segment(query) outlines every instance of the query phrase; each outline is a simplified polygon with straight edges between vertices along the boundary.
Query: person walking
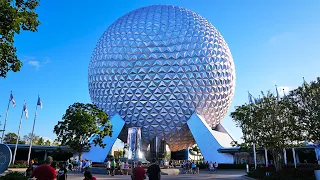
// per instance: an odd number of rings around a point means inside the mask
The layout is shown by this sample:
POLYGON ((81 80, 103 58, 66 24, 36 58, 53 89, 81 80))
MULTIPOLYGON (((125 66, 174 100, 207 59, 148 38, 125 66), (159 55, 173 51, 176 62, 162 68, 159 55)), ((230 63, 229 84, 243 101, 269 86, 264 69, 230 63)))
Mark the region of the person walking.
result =
POLYGON ((124 165, 125 165, 124 161, 121 161, 120 167, 121 171, 121 175, 125 174, 124 173, 124 165))
POLYGON ((194 174, 196 173, 196 165, 194 161, 191 163, 191 173, 194 174))
POLYGON ((108 176, 109 175, 111 174, 111 164, 110 160, 107 160, 105 164, 106 168, 106 172, 108 176))
POLYGON ((216 161, 214 164, 214 171, 217 171, 218 165, 218 163, 216 161))
POLYGON ((84 176, 85 177, 84 180, 97 180, 96 177, 92 176, 91 172, 87 171, 85 171, 84 176))
POLYGON ((116 164, 115 159, 112 159, 111 166, 111 176, 114 176, 115 174, 115 168, 116 164))
POLYGON ((160 166, 157 164, 155 159, 152 160, 152 165, 148 167, 147 172, 147 174, 149 178, 149 180, 160 180, 161 176, 161 173, 160 166))
POLYGON ((124 165, 124 174, 128 175, 129 167, 128 161, 126 161, 126 163, 124 165))
POLYGON ((212 162, 210 160, 209 167, 209 171, 212 172, 214 171, 214 166, 212 162))
POLYGON ((33 165, 33 163, 31 159, 29 162, 28 168, 26 170, 26 175, 27 177, 31 176, 34 170, 33 165))
POLYGON ((57 179, 58 180, 67 180, 67 171, 66 164, 62 163, 61 162, 59 166, 60 168, 58 172, 57 179))
POLYGON ((56 170, 50 166, 53 160, 51 156, 48 156, 46 160, 45 159, 45 164, 37 167, 34 171, 31 176, 31 178, 35 177, 38 180, 56 180, 56 170))
POLYGON ((143 162, 139 161, 136 166, 132 171, 132 175, 131 176, 132 180, 142 180, 146 179, 146 170, 145 172, 144 168, 141 167, 142 163, 143 162))

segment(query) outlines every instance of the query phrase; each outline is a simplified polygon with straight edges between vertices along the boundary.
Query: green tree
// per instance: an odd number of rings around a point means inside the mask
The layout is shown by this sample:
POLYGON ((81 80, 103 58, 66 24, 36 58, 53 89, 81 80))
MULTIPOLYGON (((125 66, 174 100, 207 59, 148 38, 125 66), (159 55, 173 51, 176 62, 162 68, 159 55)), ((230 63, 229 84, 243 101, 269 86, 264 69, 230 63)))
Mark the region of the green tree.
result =
POLYGON ((35 11, 39 4, 39 0, 0 0, 0 77, 6 77, 8 71, 16 72, 21 70, 22 63, 18 58, 16 54, 17 50, 14 45, 14 38, 15 34, 19 34, 21 30, 36 32, 37 28, 40 23, 38 19, 38 15, 35 11))
POLYGON ((277 171, 281 170, 281 163, 283 159, 283 149, 288 147, 292 147, 295 142, 301 141, 301 131, 299 122, 290 109, 291 103, 287 98, 279 99, 271 93, 266 94, 265 96, 262 92, 262 97, 260 101, 256 104, 247 104, 237 107, 235 111, 231 113, 231 116, 236 123, 238 127, 242 128, 243 138, 244 142, 250 146, 255 143, 257 148, 267 148, 272 154, 275 164, 277 171))
POLYGON ((112 135, 112 127, 109 119, 107 114, 96 106, 92 104, 74 103, 73 105, 69 106, 62 118, 54 128, 54 132, 56 133, 58 142, 61 142, 61 145, 67 145, 74 149, 78 153, 80 160, 84 148, 90 148, 92 143, 94 146, 98 145, 103 148, 107 145, 102 142, 104 137, 112 135), (89 139, 94 136, 93 142, 89 142, 89 139))
POLYGON ((49 140, 48 139, 45 143, 45 146, 50 146, 51 145, 51 141, 49 140))
POLYGON ((296 116, 302 126, 301 125, 302 133, 304 136, 304 140, 318 144, 320 143, 320 86, 320 76, 314 81, 308 82, 304 81, 303 85, 294 90, 290 92, 289 96, 289 100, 292 105, 290 108, 292 114, 296 116))
POLYGON ((200 150, 198 146, 194 146, 192 149, 192 151, 196 152, 197 156, 197 160, 199 160, 198 157, 199 159, 200 150))
POLYGON ((37 142, 38 141, 40 137, 34 134, 32 136, 32 133, 28 133, 28 134, 23 136, 23 142, 24 140, 26 144, 30 144, 30 143, 33 136, 33 143, 37 142))
MULTIPOLYGON (((4 141, 3 139, 4 144, 16 144, 17 138, 18 137, 17 134, 13 133, 7 133, 4 137, 4 141)), ((17 143, 21 144, 25 144, 25 142, 21 140, 20 139, 19 137, 19 142, 17 143)))
POLYGON ((34 142, 35 145, 40 145, 41 146, 45 145, 45 144, 44 140, 41 136, 38 141, 34 142))
POLYGON ((123 157, 123 151, 119 150, 118 151, 114 151, 114 156, 117 160, 118 159, 123 157))

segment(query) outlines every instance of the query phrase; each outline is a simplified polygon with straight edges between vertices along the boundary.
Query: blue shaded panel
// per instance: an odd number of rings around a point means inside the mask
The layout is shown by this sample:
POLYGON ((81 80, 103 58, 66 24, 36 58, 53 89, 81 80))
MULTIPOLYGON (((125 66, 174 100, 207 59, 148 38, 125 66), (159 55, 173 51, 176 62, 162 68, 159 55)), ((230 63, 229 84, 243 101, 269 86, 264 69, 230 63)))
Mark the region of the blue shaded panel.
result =
POLYGON ((191 116, 191 118, 187 122, 187 123, 192 134, 197 144, 200 149, 201 153, 206 161, 210 161, 220 163, 232 163, 234 162, 233 155, 225 153, 219 153, 218 148, 231 147, 232 138, 226 133, 215 131, 210 128, 205 121, 203 117, 195 113, 191 116))
POLYGON ((92 145, 92 146, 89 152, 87 152, 83 153, 82 158, 83 159, 87 158, 88 160, 92 160, 92 162, 104 162, 107 156, 115 142, 121 131, 125 123, 118 113, 111 118, 110 122, 112 126, 113 130, 112 137, 110 137, 108 136, 103 139, 103 143, 107 144, 106 145, 105 148, 100 148, 102 147, 92 145))

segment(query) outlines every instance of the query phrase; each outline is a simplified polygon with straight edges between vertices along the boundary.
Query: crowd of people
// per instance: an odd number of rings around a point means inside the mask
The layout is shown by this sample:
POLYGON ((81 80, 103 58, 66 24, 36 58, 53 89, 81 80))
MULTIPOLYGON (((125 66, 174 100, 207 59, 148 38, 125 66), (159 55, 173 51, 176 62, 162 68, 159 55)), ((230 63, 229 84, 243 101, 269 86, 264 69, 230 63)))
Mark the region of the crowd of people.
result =
POLYGON ((26 171, 26 176, 32 178, 30 179, 45 180, 67 180, 67 176, 68 170, 72 171, 76 170, 82 172, 84 175, 84 180, 96 180, 96 179, 87 169, 90 165, 91 161, 85 160, 78 163, 82 165, 78 169, 78 166, 73 166, 73 163, 70 163, 69 160, 65 162, 61 162, 58 164, 54 161, 53 161, 52 157, 48 156, 45 161, 43 165, 39 165, 38 159, 31 160, 28 167, 26 171))
MULTIPOLYGON (((131 174, 131 180, 140 180, 144 179, 148 176, 150 180, 160 180, 161 174, 160 168, 176 168, 178 167, 182 169, 184 173, 189 174, 199 174, 200 167, 211 172, 217 171, 218 165, 216 162, 183 160, 171 160, 168 162, 152 160, 152 164, 148 166, 147 171, 142 166, 141 160, 137 162, 133 161, 129 164, 128 160, 121 161, 120 159, 107 159, 104 165, 106 169, 106 174, 113 176, 117 174, 120 175, 127 175, 131 174)), ((55 178, 58 180, 67 180, 68 171, 72 171, 84 174, 84 180, 93 180, 97 179, 88 171, 88 168, 92 166, 92 162, 87 159, 80 161, 76 160, 78 159, 69 160, 65 162, 61 162, 58 164, 49 156, 45 161, 44 165, 39 165, 37 158, 29 162, 29 165, 26 171, 26 176, 40 180, 44 179, 47 180, 54 180, 55 178)))
POLYGON ((125 161, 118 160, 114 159, 107 159, 106 163, 105 161, 105 166, 107 175, 109 175, 114 176, 115 174, 128 175, 129 173, 129 168, 130 168, 129 164, 127 160, 125 161))
POLYGON ((172 168, 179 167, 184 170, 182 171, 187 174, 197 174, 199 173, 199 169, 202 168, 204 169, 212 172, 217 171, 218 165, 218 163, 217 162, 201 161, 182 160, 181 160, 172 160, 168 162, 170 163, 169 164, 168 168, 172 168))

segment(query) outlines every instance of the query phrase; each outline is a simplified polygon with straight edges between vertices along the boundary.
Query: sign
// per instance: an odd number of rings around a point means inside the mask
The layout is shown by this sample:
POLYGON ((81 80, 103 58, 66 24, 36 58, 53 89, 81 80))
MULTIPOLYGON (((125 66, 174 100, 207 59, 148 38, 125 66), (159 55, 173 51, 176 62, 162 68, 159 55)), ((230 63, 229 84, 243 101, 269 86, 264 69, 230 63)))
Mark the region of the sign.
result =
POLYGON ((9 165, 10 165, 12 158, 12 154, 11 150, 8 146, 4 144, 0 144, 0 174, 7 170, 9 165))
POLYGON ((318 145, 314 145, 314 146, 316 157, 318 164, 320 164, 320 146, 318 145))

